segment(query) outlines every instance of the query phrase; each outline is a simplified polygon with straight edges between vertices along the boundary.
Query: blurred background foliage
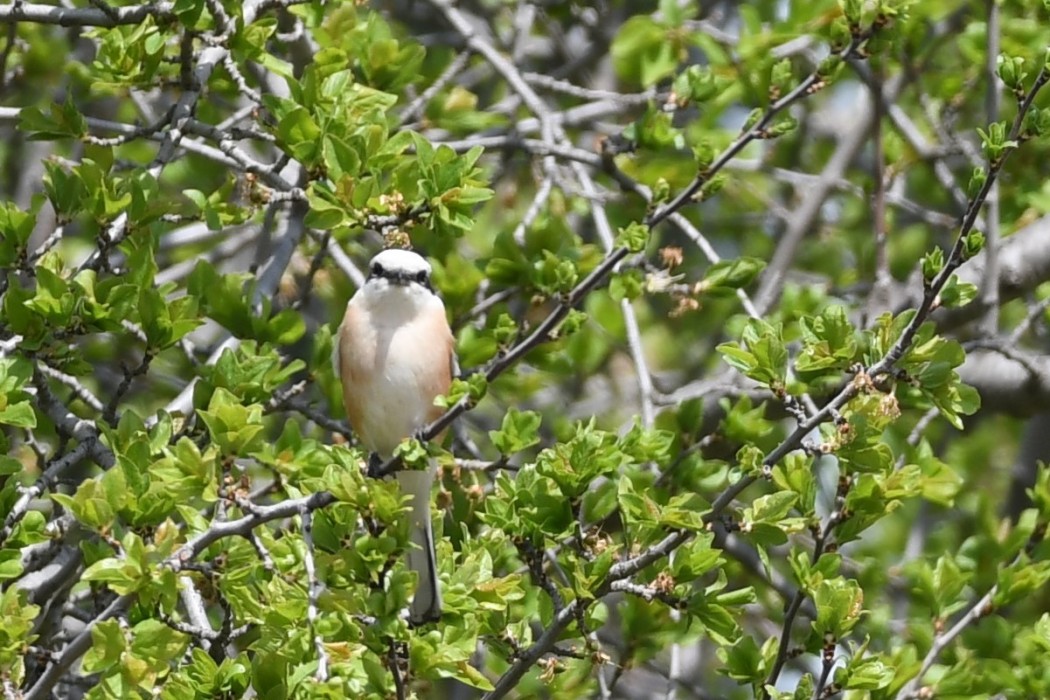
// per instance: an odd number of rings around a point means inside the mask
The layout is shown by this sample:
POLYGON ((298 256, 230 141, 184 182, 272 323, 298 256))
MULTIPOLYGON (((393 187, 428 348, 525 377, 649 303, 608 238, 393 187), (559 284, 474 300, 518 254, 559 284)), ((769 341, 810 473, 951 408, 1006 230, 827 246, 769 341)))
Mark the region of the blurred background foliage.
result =
POLYGON ((1046 91, 1050 9, 1034 1, 646 2, 179 0, 141 5, 101 1, 44 5, 16 0, 0 9, 0 443, 0 679, 5 697, 311 697, 1026 698, 1050 696, 1047 544, 1050 383, 1046 311, 1050 297, 1050 99, 1046 91), (412 629, 401 615, 415 584, 398 556, 407 545, 395 483, 365 478, 330 361, 334 331, 373 254, 387 245, 409 245, 428 257, 455 332, 462 379, 446 402, 457 415, 446 441, 425 447, 442 467, 436 530, 446 612, 440 623, 412 629))

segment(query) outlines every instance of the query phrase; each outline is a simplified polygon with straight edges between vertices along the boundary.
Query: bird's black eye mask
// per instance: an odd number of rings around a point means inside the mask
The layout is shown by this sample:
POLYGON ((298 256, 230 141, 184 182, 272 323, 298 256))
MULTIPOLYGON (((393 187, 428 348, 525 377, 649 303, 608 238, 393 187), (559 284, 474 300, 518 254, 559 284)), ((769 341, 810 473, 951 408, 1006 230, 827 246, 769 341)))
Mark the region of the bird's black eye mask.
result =
POLYGON ((379 278, 386 279, 395 284, 404 285, 414 282, 419 284, 433 292, 429 274, 426 270, 419 270, 415 272, 411 272, 402 270, 396 270, 385 268, 381 263, 373 263, 369 271, 369 275, 368 279, 379 278))

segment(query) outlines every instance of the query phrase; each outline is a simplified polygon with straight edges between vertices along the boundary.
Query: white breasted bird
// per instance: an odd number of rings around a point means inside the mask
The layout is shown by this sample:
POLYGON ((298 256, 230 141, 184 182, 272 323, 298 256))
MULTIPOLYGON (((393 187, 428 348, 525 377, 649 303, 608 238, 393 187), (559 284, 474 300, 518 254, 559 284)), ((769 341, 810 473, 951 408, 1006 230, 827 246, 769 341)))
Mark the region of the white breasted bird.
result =
MULTIPOLYGON (((412 436, 443 413, 434 403, 435 397, 448 393, 451 382, 454 342, 442 302, 430 285, 431 266, 422 256, 408 250, 387 249, 371 259, 367 281, 349 301, 338 335, 334 360, 342 385, 348 418, 361 443, 381 459, 389 458, 400 441, 412 436)), ((410 607, 410 620, 416 624, 440 618, 441 598, 436 566, 430 511, 430 496, 436 470, 433 463, 428 471, 398 470, 395 475, 403 493, 410 497, 411 545, 407 554, 407 566, 418 573, 419 583, 410 607)))

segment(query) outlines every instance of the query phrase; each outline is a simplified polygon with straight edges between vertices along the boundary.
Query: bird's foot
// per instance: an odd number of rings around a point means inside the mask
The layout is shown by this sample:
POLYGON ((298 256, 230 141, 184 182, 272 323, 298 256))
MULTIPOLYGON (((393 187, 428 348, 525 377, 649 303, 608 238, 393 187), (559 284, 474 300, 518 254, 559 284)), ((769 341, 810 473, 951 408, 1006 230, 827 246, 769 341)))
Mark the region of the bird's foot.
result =
POLYGON ((383 461, 377 452, 370 452, 367 468, 367 475, 372 478, 376 478, 379 474, 379 472, 383 464, 383 461))

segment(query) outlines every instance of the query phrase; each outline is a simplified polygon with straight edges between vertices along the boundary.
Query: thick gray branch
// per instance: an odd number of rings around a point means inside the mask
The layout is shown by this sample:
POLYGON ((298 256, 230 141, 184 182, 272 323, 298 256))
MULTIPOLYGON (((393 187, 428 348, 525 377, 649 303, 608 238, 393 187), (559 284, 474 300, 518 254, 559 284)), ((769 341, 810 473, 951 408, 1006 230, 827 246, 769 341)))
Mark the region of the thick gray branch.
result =
POLYGON ((981 348, 970 351, 959 372, 963 381, 975 387, 981 395, 982 410, 1017 415, 1030 415, 1037 412, 1050 410, 1050 356, 1037 354, 1014 349, 1001 349, 981 348))
MULTIPOLYGON (((1000 304, 1022 296, 1050 278, 1050 216, 1045 216, 1022 228, 1000 242, 998 254, 998 300, 1000 304)), ((941 329, 956 328, 982 316, 987 309, 987 300, 979 295, 973 302, 959 309, 940 309, 932 315, 941 329)), ((957 274, 961 281, 980 286, 988 263, 987 253, 983 252, 959 267, 957 274)), ((921 289, 920 275, 916 271, 905 285, 898 286, 898 298, 894 300, 893 307, 898 310, 914 306, 921 289)))
POLYGON ((70 8, 58 6, 26 3, 9 5, 0 7, 0 23, 29 22, 66 26, 86 26, 109 27, 120 25, 139 24, 150 15, 159 21, 169 20, 173 18, 174 2, 161 2, 125 7, 112 7, 110 13, 96 7, 86 8, 70 8))
MULTIPOLYGON (((1020 297, 1043 282, 1050 279, 1050 216, 1045 216, 1022 228, 1001 242, 998 257, 998 283, 1000 302, 1020 297)), ((979 285, 988 266, 988 256, 986 250, 960 268, 958 275, 962 281, 979 285)), ((943 314, 952 321, 974 319, 986 311, 986 301, 981 296, 965 307, 943 314)))

